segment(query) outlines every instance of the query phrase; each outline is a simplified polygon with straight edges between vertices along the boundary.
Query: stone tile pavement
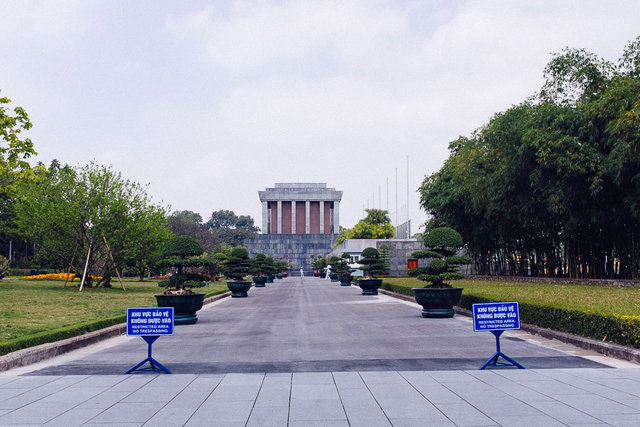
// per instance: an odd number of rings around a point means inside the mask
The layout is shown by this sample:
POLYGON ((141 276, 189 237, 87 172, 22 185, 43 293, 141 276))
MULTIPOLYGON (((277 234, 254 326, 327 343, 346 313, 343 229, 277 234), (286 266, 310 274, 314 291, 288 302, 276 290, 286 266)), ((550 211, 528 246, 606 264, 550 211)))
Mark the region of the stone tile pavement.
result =
POLYGON ((95 426, 103 425, 158 426, 424 426, 638 426, 640 422, 640 369, 578 368, 574 369, 541 369, 519 370, 508 369, 451 371, 371 371, 349 372, 188 374, 171 375, 161 374, 42 376, 0 375, 0 425, 95 426))
POLYGON ((176 336, 157 341, 153 355, 173 371, 172 375, 143 372, 127 375, 121 373, 143 358, 147 347, 139 338, 122 336, 44 362, 0 373, 0 425, 118 426, 444 426, 640 426, 640 367, 636 364, 620 361, 520 331, 505 332, 505 351, 529 369, 498 368, 482 371, 476 370, 494 351, 492 337, 473 332, 469 320, 459 317, 434 321, 420 318, 418 306, 384 296, 364 297, 356 287, 341 288, 323 280, 305 278, 304 282, 288 279, 265 289, 252 289, 249 299, 224 299, 202 309, 198 324, 177 328, 176 336))

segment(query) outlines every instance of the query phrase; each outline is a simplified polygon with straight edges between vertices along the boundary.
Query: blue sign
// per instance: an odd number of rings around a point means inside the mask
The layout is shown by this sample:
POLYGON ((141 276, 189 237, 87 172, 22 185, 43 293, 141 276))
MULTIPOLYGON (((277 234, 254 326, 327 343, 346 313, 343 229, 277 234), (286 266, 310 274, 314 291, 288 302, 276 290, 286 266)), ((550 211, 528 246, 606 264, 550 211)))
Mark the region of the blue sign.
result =
POLYGON ((170 335, 174 334, 174 307, 158 307, 154 308, 144 307, 142 308, 127 308, 127 335, 138 336, 147 336, 170 335))
POLYGON ((520 329, 519 312, 518 302, 500 302, 496 303, 485 303, 473 304, 473 311, 474 331, 488 331, 512 329, 520 329))

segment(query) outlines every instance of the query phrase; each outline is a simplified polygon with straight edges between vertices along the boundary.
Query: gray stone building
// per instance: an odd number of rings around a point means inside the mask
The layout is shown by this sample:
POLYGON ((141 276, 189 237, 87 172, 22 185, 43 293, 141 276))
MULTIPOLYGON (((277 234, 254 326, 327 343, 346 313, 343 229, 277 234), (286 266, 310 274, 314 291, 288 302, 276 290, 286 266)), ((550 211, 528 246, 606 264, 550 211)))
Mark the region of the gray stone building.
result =
POLYGON ((311 255, 327 255, 331 250, 339 230, 339 206, 343 192, 327 187, 326 183, 277 183, 272 187, 258 192, 262 207, 262 232, 253 239, 244 242, 252 257, 260 253, 279 259, 287 259, 296 273, 302 266, 307 274, 311 274, 311 255))
POLYGON ((408 262, 413 252, 425 249, 423 241, 415 239, 348 239, 330 253, 333 255, 340 256, 344 253, 349 253, 352 259, 353 265, 357 264, 359 258, 362 251, 369 246, 380 250, 381 244, 386 244, 389 248, 390 269, 389 274, 394 276, 401 275, 406 275, 408 270, 408 262))

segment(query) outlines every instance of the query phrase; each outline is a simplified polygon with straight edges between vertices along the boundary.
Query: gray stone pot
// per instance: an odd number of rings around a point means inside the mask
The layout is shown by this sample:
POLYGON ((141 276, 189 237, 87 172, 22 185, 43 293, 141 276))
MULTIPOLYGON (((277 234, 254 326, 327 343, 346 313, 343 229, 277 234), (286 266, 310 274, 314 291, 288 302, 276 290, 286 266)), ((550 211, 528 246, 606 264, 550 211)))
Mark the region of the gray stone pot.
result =
POLYGON ((350 286, 351 284, 352 279, 353 279, 351 275, 342 275, 342 274, 338 276, 338 280, 340 281, 340 285, 343 286, 350 286))
POLYGON ((197 316, 196 312, 202 308, 204 299, 205 293, 191 293, 193 294, 177 295, 171 295, 157 294, 155 295, 158 307, 174 307, 174 324, 178 325, 189 324, 195 324, 197 321, 197 316))
POLYGON ((382 279, 359 279, 358 282, 359 287, 362 289, 362 295, 378 295, 378 290, 382 284, 382 279))
POLYGON ((266 286, 267 278, 266 276, 253 276, 252 279, 255 285, 255 287, 264 287, 266 286))
POLYGON ((422 313, 422 317, 427 318, 450 318, 454 316, 453 306, 458 304, 462 294, 463 288, 412 288, 417 303, 423 307, 422 313))
POLYGON ((247 293, 251 286, 251 282, 247 281, 239 281, 235 282, 230 280, 227 284, 229 289, 232 293, 232 297, 248 297, 247 293))

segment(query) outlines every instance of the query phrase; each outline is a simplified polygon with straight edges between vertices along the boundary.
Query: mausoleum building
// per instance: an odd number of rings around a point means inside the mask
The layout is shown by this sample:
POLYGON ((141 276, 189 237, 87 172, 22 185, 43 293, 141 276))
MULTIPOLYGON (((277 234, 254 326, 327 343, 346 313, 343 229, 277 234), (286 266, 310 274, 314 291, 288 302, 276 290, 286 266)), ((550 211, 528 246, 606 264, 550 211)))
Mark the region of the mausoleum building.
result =
POLYGON ((311 268, 310 255, 325 255, 329 253, 339 231, 339 207, 343 192, 327 187, 327 183, 277 183, 272 187, 258 192, 262 207, 262 234, 257 235, 255 239, 245 241, 245 245, 248 249, 252 257, 259 253, 277 258, 286 258, 296 272, 301 266, 309 275, 311 268))
POLYGON ((258 192, 262 206, 262 232, 268 234, 339 234, 339 206, 342 196, 342 191, 338 191, 333 188, 327 188, 326 183, 276 183, 274 187, 258 192))

